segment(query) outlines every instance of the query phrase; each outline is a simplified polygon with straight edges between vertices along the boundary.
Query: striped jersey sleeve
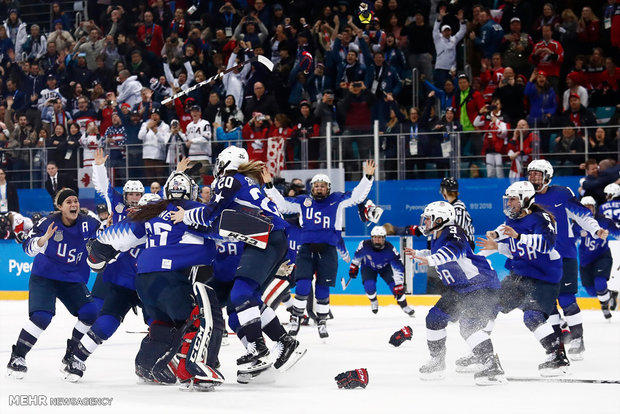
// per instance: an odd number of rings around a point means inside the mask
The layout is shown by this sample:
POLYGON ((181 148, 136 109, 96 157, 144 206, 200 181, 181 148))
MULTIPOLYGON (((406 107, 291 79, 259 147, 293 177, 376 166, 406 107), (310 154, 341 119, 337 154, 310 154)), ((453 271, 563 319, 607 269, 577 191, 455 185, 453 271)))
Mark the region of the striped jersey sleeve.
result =
POLYGON ((455 224, 462 228, 465 232, 469 241, 474 241, 474 228, 472 219, 466 208, 465 204, 461 200, 457 200, 452 204, 455 210, 455 224))

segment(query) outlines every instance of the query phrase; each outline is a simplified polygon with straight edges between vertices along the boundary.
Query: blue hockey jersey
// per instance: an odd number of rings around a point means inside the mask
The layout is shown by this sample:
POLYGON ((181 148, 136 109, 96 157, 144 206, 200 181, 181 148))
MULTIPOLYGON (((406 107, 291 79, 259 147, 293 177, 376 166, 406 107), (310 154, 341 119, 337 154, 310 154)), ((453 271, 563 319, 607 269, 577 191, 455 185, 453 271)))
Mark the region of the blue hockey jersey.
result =
POLYGON ((106 200, 106 203, 111 211, 113 223, 117 223, 127 218, 129 211, 128 207, 126 205, 122 194, 115 190, 108 179, 107 172, 104 165, 93 165, 93 183, 97 192, 103 196, 106 200))
POLYGON ((552 283, 557 283, 561 280, 563 267, 561 257, 554 247, 558 238, 556 229, 547 213, 537 211, 517 219, 507 219, 505 223, 516 231, 520 236, 518 240, 504 235, 501 225, 495 230, 499 236, 498 240, 498 252, 508 257, 504 266, 518 275, 542 280, 552 283))
POLYGON ((450 225, 443 229, 438 237, 433 236, 430 251, 426 250, 419 251, 427 258, 429 265, 437 267, 438 274, 443 284, 459 293, 465 293, 481 289, 498 289, 500 285, 497 274, 485 257, 475 254, 472 250, 466 233, 460 226, 450 225))
POLYGON ((620 200, 611 200, 604 203, 599 206, 599 213, 611 220, 617 223, 620 223, 620 200))
POLYGON ((84 214, 79 214, 75 223, 71 226, 65 226, 62 222, 60 212, 55 212, 40 220, 34 227, 22 244, 24 252, 34 258, 31 274, 50 279, 68 282, 76 282, 87 283, 90 275, 90 269, 86 261, 88 254, 86 250, 86 241, 96 236, 100 223, 94 218, 84 214), (56 231, 43 247, 38 247, 37 242, 46 232, 51 223, 58 227, 56 231))
POLYGON ((399 252, 391 243, 386 241, 383 249, 377 251, 372 244, 372 240, 364 240, 359 243, 351 263, 360 267, 367 267, 375 271, 379 271, 388 266, 392 267, 394 281, 397 285, 403 283, 404 279, 404 267, 399 252))
POLYGON ((120 253, 115 262, 108 264, 101 276, 104 281, 111 283, 133 290, 135 290, 135 279, 138 267, 137 264, 137 260, 139 255, 143 249, 144 245, 140 245, 125 252, 120 253))
POLYGON ((330 194, 322 200, 317 200, 307 195, 302 195, 284 198, 275 188, 267 189, 266 193, 272 199, 283 214, 292 214, 299 213, 303 230, 300 243, 325 243, 337 247, 341 237, 344 208, 359 204, 365 200, 372 187, 373 179, 369 180, 365 175, 358 185, 350 192, 335 192, 330 194))
POLYGON ((178 206, 189 209, 203 205, 192 201, 182 201, 178 202, 170 202, 165 209, 159 216, 144 222, 137 222, 126 219, 107 228, 97 237, 100 242, 111 246, 115 249, 124 252, 145 243, 144 249, 138 257, 137 266, 137 273, 143 273, 185 269, 195 265, 210 265, 215 257, 215 243, 211 238, 221 238, 214 234, 206 233, 182 223, 173 224, 170 217, 171 212, 176 211, 178 206))
MULTIPOLYGON (((603 254, 609 251, 608 238, 604 240, 600 238, 594 238, 587 232, 583 230, 580 230, 579 260, 580 266, 584 267, 595 260, 603 254)), ((617 223, 604 216, 597 214, 595 217, 601 227, 609 231, 609 235, 617 239, 620 239, 620 224, 617 223)))
POLYGON ((232 282, 243 253, 244 246, 244 242, 229 242, 220 240, 216 242, 216 253, 213 262, 213 270, 214 278, 222 282, 232 282))
POLYGON ((553 215, 556 221, 557 229, 557 236, 555 244, 555 248, 562 258, 577 258, 576 237, 573 228, 572 219, 583 229, 594 235, 600 228, 590 211, 577 200, 572 192, 568 187, 554 185, 548 187, 547 191, 543 194, 537 193, 535 197, 535 203, 539 204, 553 215))
POLYGON ((224 209, 250 209, 261 213, 271 219, 273 226, 272 231, 283 230, 289 225, 282 217, 275 204, 268 198, 264 194, 261 189, 254 180, 239 173, 232 175, 226 175, 219 178, 213 188, 213 192, 212 201, 204 205, 186 211, 184 217, 184 223, 201 225, 207 227, 214 223, 224 209))

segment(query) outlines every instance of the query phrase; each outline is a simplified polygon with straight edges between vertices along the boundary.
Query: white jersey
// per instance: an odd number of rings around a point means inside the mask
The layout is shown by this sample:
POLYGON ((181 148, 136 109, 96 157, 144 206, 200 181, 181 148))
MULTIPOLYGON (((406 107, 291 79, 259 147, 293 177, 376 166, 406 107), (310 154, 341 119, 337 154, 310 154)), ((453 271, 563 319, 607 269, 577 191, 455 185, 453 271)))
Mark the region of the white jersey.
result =
POLYGON ((45 106, 50 99, 54 99, 58 98, 61 99, 63 108, 66 106, 66 99, 63 97, 58 88, 53 89, 45 88, 40 92, 40 96, 37 104, 39 111, 42 111, 45 106))
POLYGON ((204 119, 200 119, 196 122, 192 121, 186 127, 186 138, 188 142, 192 142, 189 148, 189 159, 192 161, 197 161, 210 160, 211 156, 211 149, 212 131, 210 123, 204 119))

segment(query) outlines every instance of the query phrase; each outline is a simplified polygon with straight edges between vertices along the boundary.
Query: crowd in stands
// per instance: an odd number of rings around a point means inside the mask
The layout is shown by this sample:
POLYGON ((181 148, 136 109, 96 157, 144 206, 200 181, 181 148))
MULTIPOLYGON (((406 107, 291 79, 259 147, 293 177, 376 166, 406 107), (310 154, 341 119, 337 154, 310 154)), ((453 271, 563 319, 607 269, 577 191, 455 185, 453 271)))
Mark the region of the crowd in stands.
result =
POLYGON ((44 171, 48 161, 54 161, 59 169, 75 176, 78 168, 91 166, 95 148, 106 147, 118 179, 123 179, 124 166, 134 167, 129 174, 149 182, 167 176, 167 168, 185 156, 202 163, 205 173, 218 153, 229 144, 244 145, 252 158, 265 161, 276 177, 283 168, 323 167, 326 156, 325 137, 329 122, 334 136, 341 137, 346 170, 359 170, 359 160, 371 158, 373 122, 378 120, 385 178, 395 180, 399 153, 406 159, 407 178, 426 178, 429 164, 447 173, 449 157, 457 151, 472 162, 472 175, 520 176, 533 152, 539 152, 569 173, 578 173, 586 146, 594 158, 617 158, 620 91, 620 0, 543 2, 518 0, 491 1, 379 0, 369 3, 370 14, 360 13, 359 1, 198 1, 194 0, 90 1, 81 19, 63 3, 52 2, 49 27, 22 20, 19 1, 0 1, 0 167, 19 187, 28 180, 28 170, 44 171), (162 100, 235 66, 223 78, 162 106, 162 100), (257 55, 267 56, 275 65, 272 73, 258 62, 236 66, 257 55), (421 84, 414 101, 411 84, 421 84))

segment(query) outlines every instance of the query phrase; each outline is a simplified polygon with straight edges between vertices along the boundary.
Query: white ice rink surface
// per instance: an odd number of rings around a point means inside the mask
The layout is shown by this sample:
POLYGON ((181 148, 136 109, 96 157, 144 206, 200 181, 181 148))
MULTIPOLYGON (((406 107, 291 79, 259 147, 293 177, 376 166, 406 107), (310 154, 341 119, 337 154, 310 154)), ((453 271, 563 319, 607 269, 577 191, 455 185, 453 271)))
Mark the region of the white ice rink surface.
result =
MULTIPOLYGON (((242 354, 242 347, 234 335, 229 338, 230 346, 222 347, 220 358, 227 382, 210 393, 182 392, 175 387, 138 384, 134 371, 134 358, 143 335, 125 331, 144 329, 132 312, 113 337, 97 349, 87 362, 87 369, 80 383, 66 383, 58 370, 75 319, 58 303, 56 316, 27 357, 28 374, 21 382, 2 375, 0 381, 0 413, 90 412, 123 413, 319 413, 501 413, 537 414, 570 413, 619 413, 620 385, 599 384, 515 383, 491 387, 474 386, 472 374, 456 374, 453 361, 467 351, 455 325, 448 327, 447 376, 443 381, 423 382, 418 378, 418 367, 428 359, 424 323, 427 307, 416 307, 417 318, 409 318, 396 306, 381 307, 378 315, 373 315, 368 307, 333 307, 334 319, 328 323, 330 336, 326 344, 319 338, 315 326, 302 327, 298 338, 309 348, 306 355, 290 372, 270 374, 271 380, 247 385, 236 384, 235 359, 242 354), (111 407, 9 406, 11 395, 43 395, 48 399, 58 397, 113 397, 111 407), (338 390, 333 377, 340 372, 363 367, 369 370, 369 384, 366 389, 338 390), (413 327, 413 339, 396 349, 387 343, 391 334, 406 324, 413 327)), ((615 312, 611 321, 604 321, 601 311, 583 311, 586 352, 584 360, 572 363, 570 378, 605 379, 620 380, 620 312, 615 312)), ((537 366, 544 358, 543 350, 522 322, 522 312, 499 316, 492 338, 507 375, 538 377, 537 366)), ((10 350, 27 318, 27 301, 0 301, 0 362, 5 366, 9 358, 10 350)), ((281 308, 278 315, 286 317, 285 311, 281 308)))

